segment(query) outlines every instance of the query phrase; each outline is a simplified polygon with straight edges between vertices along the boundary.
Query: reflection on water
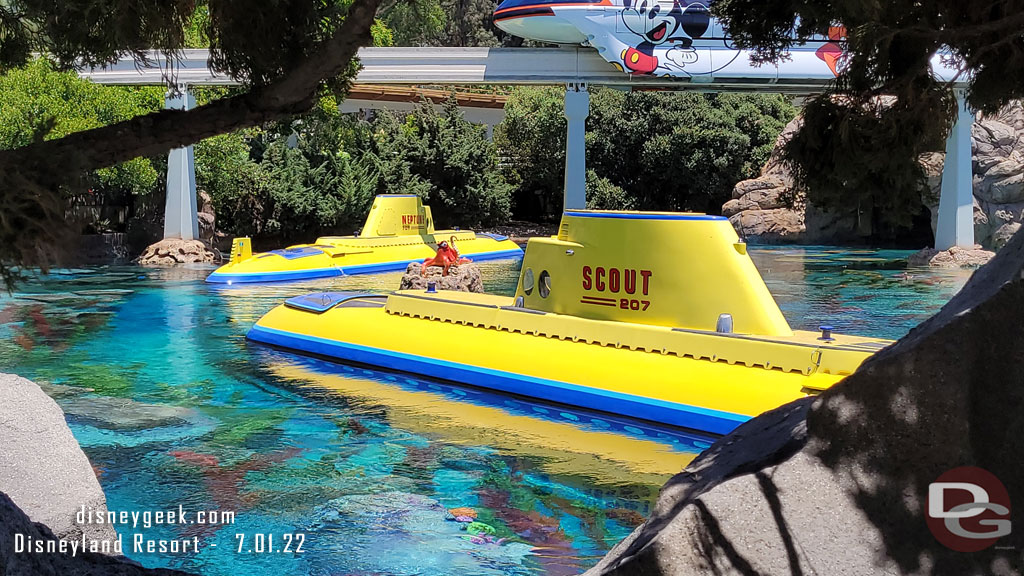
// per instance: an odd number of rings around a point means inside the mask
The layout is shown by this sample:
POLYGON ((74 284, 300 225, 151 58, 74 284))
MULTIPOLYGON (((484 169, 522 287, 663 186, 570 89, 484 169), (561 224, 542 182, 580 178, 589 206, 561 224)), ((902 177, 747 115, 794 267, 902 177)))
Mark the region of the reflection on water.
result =
MULTIPOLYGON (((37 380, 62 405, 74 434, 89 455, 113 510, 218 509, 238 512, 233 526, 163 526, 143 530, 148 537, 197 537, 204 544, 199 552, 177 556, 128 554, 148 566, 171 566, 208 574, 576 574, 591 565, 644 518, 662 483, 708 445, 709 440, 636 422, 517 399, 408 376, 302 358, 246 344, 243 334, 259 316, 287 297, 319 289, 388 291, 398 285, 399 273, 327 279, 294 284, 222 287, 203 284, 208 268, 162 270, 126 267, 67 270, 29 280, 13 297, 0 295, 0 368, 37 380), (307 534, 303 553, 239 554, 236 534, 272 534, 277 542, 294 531, 307 534), (446 511, 468 507, 479 524, 454 521, 446 511)), ((907 253, 773 247, 750 251, 793 327, 812 328, 828 322, 841 331, 897 338, 945 302, 966 280, 965 273, 903 269, 895 261, 907 253)), ((487 289, 508 294, 515 288, 518 261, 482 262, 487 289)))

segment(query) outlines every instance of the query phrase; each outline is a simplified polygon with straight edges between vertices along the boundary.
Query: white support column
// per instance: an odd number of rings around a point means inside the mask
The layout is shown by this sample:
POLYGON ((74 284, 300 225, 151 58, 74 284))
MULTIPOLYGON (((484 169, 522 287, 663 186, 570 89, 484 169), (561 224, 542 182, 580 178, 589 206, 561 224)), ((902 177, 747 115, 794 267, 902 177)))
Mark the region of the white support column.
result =
POLYGON ((589 114, 589 94, 586 83, 568 83, 565 95, 565 115, 568 121, 567 132, 566 155, 564 186, 564 210, 586 209, 586 176, 585 153, 585 121, 589 114))
MULTIPOLYGON (((180 238, 184 240, 191 240, 199 238, 194 153, 192 145, 186 147, 174 149, 169 152, 166 185, 166 193, 164 238, 180 238)), ((194 98, 187 90, 187 86, 179 85, 177 95, 169 91, 165 98, 165 107, 169 109, 191 110, 196 106, 194 98)))
POLYGON ((957 88, 956 93, 958 109, 958 116, 946 143, 946 152, 942 177, 939 207, 935 238, 935 249, 946 250, 954 246, 970 248, 974 246, 972 149, 971 130, 974 120, 974 113, 966 107, 964 90, 957 88))

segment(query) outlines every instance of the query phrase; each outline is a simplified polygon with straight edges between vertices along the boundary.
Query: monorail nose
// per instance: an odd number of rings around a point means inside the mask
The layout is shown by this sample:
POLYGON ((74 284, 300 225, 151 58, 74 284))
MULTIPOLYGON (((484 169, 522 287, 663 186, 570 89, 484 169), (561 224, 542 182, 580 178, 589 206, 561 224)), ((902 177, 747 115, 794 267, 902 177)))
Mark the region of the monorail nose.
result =
POLYGON ((601 4, 603 0, 565 0, 550 2, 535 0, 503 0, 496 9, 493 15, 494 23, 504 31, 520 37, 557 44, 580 44, 587 38, 567 20, 558 16, 558 9, 563 8, 570 8, 601 4))

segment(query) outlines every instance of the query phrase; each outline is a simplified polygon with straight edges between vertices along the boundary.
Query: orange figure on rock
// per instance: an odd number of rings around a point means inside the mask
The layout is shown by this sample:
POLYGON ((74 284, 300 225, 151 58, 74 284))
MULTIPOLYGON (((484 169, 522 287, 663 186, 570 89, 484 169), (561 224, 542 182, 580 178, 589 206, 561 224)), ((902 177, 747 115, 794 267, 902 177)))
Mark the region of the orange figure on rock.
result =
POLYGON ((470 262, 470 260, 461 257, 454 245, 454 237, 452 237, 451 244, 445 241, 441 241, 438 245, 437 251, 435 256, 427 259, 422 263, 421 276, 425 276, 428 266, 439 266, 443 268, 442 276, 448 276, 448 271, 451 266, 470 262))

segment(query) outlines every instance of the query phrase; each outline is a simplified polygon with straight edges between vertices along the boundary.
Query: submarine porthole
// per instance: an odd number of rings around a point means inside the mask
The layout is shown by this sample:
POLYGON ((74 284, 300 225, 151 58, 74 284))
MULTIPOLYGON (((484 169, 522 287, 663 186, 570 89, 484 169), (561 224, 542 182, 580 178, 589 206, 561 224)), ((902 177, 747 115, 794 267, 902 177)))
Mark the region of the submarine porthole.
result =
POLYGON ((526 295, 530 295, 534 289, 535 283, 534 274, 531 268, 526 268, 523 273, 522 280, 522 288, 526 295))
POLYGON ((545 270, 540 273, 538 289, 539 293, 542 298, 547 298, 550 293, 551 289, 551 278, 549 272, 545 270))

